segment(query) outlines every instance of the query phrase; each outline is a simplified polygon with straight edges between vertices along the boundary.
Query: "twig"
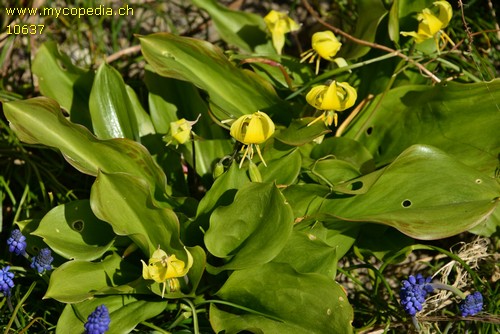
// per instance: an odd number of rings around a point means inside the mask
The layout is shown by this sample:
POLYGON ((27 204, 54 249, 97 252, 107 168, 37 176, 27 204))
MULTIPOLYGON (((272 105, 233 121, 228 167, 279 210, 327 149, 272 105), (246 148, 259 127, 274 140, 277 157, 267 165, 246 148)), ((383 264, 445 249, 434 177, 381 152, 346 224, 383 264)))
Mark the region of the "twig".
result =
POLYGON ((366 41, 355 37, 349 34, 338 28, 333 26, 322 19, 319 15, 312 7, 308 2, 308 0, 302 0, 302 2, 307 11, 320 23, 331 30, 336 34, 340 35, 355 43, 384 51, 390 53, 392 53, 397 56, 417 67, 424 73, 430 77, 434 82, 439 83, 441 82, 441 80, 421 64, 412 59, 406 55, 397 50, 391 48, 380 44, 366 41))
POLYGON ((108 63, 108 64, 122 57, 122 56, 129 55, 137 53, 141 50, 141 46, 140 45, 136 45, 121 50, 117 52, 112 54, 106 58, 106 63, 108 63))

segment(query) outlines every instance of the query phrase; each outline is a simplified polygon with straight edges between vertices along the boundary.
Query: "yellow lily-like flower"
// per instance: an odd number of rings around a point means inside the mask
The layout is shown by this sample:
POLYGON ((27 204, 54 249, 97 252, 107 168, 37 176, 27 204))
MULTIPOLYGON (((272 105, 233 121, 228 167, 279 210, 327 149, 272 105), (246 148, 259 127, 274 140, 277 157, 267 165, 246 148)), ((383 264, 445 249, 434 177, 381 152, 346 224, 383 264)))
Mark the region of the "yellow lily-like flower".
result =
POLYGON ((316 61, 316 75, 319 71, 319 67, 321 58, 330 61, 335 61, 339 58, 334 58, 340 49, 342 44, 338 40, 332 31, 321 31, 313 34, 312 39, 312 49, 306 51, 301 54, 301 58, 300 62, 303 62, 309 59, 309 63, 316 61))
POLYGON ((162 298, 163 298, 167 283, 169 286, 169 292, 177 291, 180 287, 178 280, 178 278, 186 275, 193 264, 193 258, 189 251, 185 248, 184 248, 187 254, 188 261, 187 266, 184 261, 180 260, 174 255, 168 256, 166 252, 162 250, 158 247, 153 253, 147 264, 141 260, 143 267, 143 278, 147 280, 153 280, 158 283, 163 283, 162 298))
POLYGON ((313 120, 308 126, 322 119, 329 127, 333 122, 337 127, 338 116, 335 111, 342 111, 353 106, 357 97, 357 92, 349 83, 332 81, 330 85, 321 85, 313 87, 306 95, 306 101, 318 110, 323 111, 322 115, 313 120))
POLYGON ((170 130, 169 134, 164 137, 164 140, 167 141, 167 146, 171 144, 175 144, 177 146, 185 143, 191 139, 192 129, 193 125, 197 123, 201 115, 201 113, 195 121, 188 121, 183 118, 174 122, 170 122, 170 130))
POLYGON ((285 34, 291 32, 296 31, 300 29, 300 25, 290 18, 287 13, 284 13, 272 10, 263 18, 269 31, 271 32, 273 44, 278 53, 281 54, 285 43, 285 34))
POLYGON ((244 144, 242 150, 245 150, 239 166, 241 167, 245 158, 248 155, 251 160, 254 154, 253 147, 255 144, 258 155, 265 166, 267 166, 262 156, 259 145, 264 142, 272 136, 275 130, 275 125, 269 116, 261 111, 258 111, 250 115, 244 115, 238 118, 231 126, 230 131, 230 135, 238 141, 244 144))
POLYGON ((437 35, 441 30, 441 38, 453 43, 447 34, 442 31, 449 23, 452 17, 452 6, 446 1, 437 1, 432 4, 438 8, 438 12, 437 16, 432 12, 430 8, 425 8, 422 12, 418 14, 417 18, 419 22, 417 32, 400 32, 404 36, 410 36, 415 38, 415 42, 418 44, 432 38, 436 39, 437 44, 437 35))

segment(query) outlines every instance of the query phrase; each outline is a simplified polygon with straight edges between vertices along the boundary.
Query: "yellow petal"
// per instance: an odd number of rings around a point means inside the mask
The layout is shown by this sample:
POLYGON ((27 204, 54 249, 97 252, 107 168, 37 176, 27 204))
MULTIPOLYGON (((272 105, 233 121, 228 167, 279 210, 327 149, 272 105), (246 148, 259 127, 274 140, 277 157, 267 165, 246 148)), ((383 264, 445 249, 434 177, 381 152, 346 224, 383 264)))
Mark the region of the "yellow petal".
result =
POLYGON ((317 109, 321 110, 321 107, 324 93, 328 87, 329 86, 323 85, 319 85, 314 87, 306 94, 306 101, 311 105, 317 109))
POLYGON ((317 52, 320 57, 331 61, 340 49, 342 43, 340 43, 332 31, 324 31, 313 34, 312 39, 312 48, 317 52))
POLYGON ((441 22, 442 22, 442 26, 441 29, 445 28, 449 23, 451 20, 453 13, 451 5, 446 1, 437 1, 433 3, 434 5, 439 7, 439 12, 438 17, 441 22))
POLYGON ((298 30, 301 27, 286 14, 288 13, 283 13, 273 10, 272 10, 263 18, 266 25, 272 36, 273 44, 278 53, 281 54, 283 47, 285 43, 285 34, 289 32, 298 30))
POLYGON ((259 111, 251 115, 244 115, 239 118, 231 125, 230 134, 232 137, 246 145, 253 144, 258 144, 262 143, 271 137, 274 132, 275 128, 274 124, 268 115, 259 111))

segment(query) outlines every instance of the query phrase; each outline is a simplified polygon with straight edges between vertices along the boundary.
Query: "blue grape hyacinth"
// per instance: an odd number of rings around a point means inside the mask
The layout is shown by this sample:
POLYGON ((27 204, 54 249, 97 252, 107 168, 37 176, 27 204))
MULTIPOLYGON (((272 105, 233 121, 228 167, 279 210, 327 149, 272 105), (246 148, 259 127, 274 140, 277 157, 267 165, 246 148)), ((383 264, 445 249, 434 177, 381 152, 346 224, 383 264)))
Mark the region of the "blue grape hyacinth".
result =
POLYGON ((107 308, 104 304, 99 306, 88 316, 87 321, 84 326, 85 330, 85 334, 104 334, 109 328, 110 320, 109 313, 107 308))
POLYGON ((400 293, 401 304, 406 312, 413 317, 418 311, 422 310, 423 305, 428 294, 432 292, 433 288, 430 283, 431 277, 424 278, 421 274, 417 274, 416 276, 410 275, 408 280, 402 280, 402 287, 400 293))
POLYGON ((1 269, 0 270, 0 292, 4 294, 6 296, 10 296, 11 290, 14 286, 14 280, 13 282, 14 274, 15 273, 10 272, 10 266, 7 266, 1 269))
POLYGON ((483 305, 483 297, 481 293, 476 291, 472 294, 468 295, 459 305, 460 312, 463 317, 475 315, 481 311, 482 311, 483 305))
POLYGON ((44 248, 42 249, 41 249, 38 255, 32 258, 31 268, 36 269, 40 274, 47 270, 49 272, 52 268, 51 264, 53 260, 53 258, 51 255, 51 250, 48 248, 44 248))
POLYGON ((14 253, 17 255, 24 255, 27 246, 26 242, 26 238, 21 232, 19 229, 14 229, 11 233, 10 237, 7 240, 7 244, 9 248, 9 252, 14 253))

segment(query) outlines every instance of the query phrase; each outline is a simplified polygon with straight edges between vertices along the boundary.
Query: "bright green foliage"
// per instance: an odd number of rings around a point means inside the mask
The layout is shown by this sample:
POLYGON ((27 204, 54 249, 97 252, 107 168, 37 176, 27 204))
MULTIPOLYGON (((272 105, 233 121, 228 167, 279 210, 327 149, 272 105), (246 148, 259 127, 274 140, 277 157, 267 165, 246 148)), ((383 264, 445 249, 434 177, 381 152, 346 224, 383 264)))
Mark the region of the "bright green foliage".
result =
MULTIPOLYGON (((66 304, 57 326, 57 334, 82 330, 86 318, 96 307, 105 303, 111 313, 110 333, 126 333, 156 317, 166 331, 188 324, 198 333, 200 321, 224 333, 353 333, 354 310, 350 303, 351 294, 336 282, 338 271, 350 277, 340 262, 350 251, 361 257, 366 254, 395 263, 412 252, 415 240, 436 240, 471 231, 489 236, 498 230, 500 194, 499 169, 500 137, 500 80, 479 80, 470 72, 458 82, 439 81, 454 68, 454 55, 423 44, 417 47, 398 33, 417 29, 416 13, 432 3, 428 2, 359 0, 354 35, 386 53, 392 41, 397 51, 382 56, 363 43, 343 37, 339 54, 352 63, 329 71, 326 63, 322 75, 315 77, 310 65, 293 56, 277 56, 261 16, 230 10, 215 1, 191 1, 209 13, 223 40, 249 54, 225 54, 222 49, 206 41, 164 32, 138 37, 146 64, 144 83, 139 91, 128 85, 118 70, 104 62, 94 71, 75 67, 53 42, 41 46, 34 60, 33 71, 39 78, 41 97, 3 103, 3 110, 12 130, 22 142, 56 149, 79 172, 93 176, 86 198, 56 205, 41 218, 17 222, 22 230, 50 247, 58 255, 45 296, 66 304), (309 106, 305 97, 312 87, 332 84, 324 79, 345 83, 357 98, 354 105, 339 113, 340 126, 335 130, 330 122, 312 122, 323 113, 309 106), (188 264, 173 282, 156 282, 143 272, 141 261, 147 262, 158 248, 164 252, 158 262, 166 272, 169 255, 188 264), (255 130, 256 138, 246 138, 251 123, 238 118, 258 114, 270 128, 255 130), (171 124, 184 118, 189 126, 181 141, 172 143, 171 124), (258 144, 258 159, 250 156, 248 144, 258 144), (171 321, 163 312, 173 312, 177 318, 171 321), (173 289, 165 289, 165 284, 176 284, 173 289)), ((365 267, 371 279, 386 268, 365 267)), ((318 90, 314 96, 319 107, 324 102, 325 92, 318 90)), ((389 295, 379 305, 397 300, 388 283, 389 295)), ((373 285, 377 298, 382 290, 378 281, 373 285)), ((339 104, 345 103, 343 94, 333 94, 339 104)))

